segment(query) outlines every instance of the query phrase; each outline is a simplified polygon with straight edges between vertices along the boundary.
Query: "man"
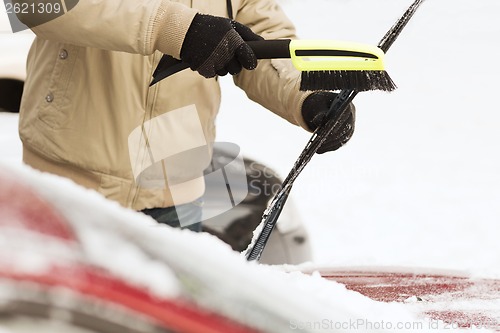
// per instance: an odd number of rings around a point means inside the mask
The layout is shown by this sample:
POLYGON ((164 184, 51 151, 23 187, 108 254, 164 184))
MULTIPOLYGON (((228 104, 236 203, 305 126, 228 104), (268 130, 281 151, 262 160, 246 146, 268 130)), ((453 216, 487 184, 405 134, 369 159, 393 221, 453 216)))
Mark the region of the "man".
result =
MULTIPOLYGON (((23 142, 23 161, 35 168, 67 177, 84 186, 95 190, 127 207, 150 214, 158 220, 173 225, 178 225, 180 220, 189 220, 198 230, 201 210, 199 198, 204 194, 203 171, 208 165, 215 134, 214 122, 220 103, 220 93, 216 75, 232 74, 236 84, 244 90, 250 98, 292 123, 311 131, 318 126, 335 95, 330 92, 303 93, 298 90, 300 74, 288 60, 257 60, 245 41, 262 39, 295 38, 295 29, 274 0, 190 1, 144 0, 98 1, 80 0, 75 7, 63 15, 41 24, 39 14, 31 13, 17 14, 21 21, 30 27, 37 36, 28 57, 27 74, 20 116, 20 135, 23 142), (163 54, 168 54, 189 64, 192 70, 184 70, 149 88, 153 72, 163 54)), ((350 139, 354 126, 354 108, 340 131, 333 134, 319 151, 324 152, 337 149, 350 139)))

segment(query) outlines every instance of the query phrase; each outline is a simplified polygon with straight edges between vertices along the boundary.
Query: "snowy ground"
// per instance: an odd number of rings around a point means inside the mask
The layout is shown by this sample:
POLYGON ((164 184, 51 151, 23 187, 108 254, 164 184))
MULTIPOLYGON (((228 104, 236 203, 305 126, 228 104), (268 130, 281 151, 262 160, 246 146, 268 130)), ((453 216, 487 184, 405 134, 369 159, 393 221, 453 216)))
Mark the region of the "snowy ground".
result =
MULTIPOLYGON (((500 157, 498 152, 500 143, 500 108, 497 93, 500 68, 495 62, 500 52, 498 40, 500 4, 499 0, 427 0, 387 56, 388 71, 399 86, 397 91, 390 94, 375 92, 359 94, 355 101, 357 108, 357 130, 351 142, 338 152, 315 157, 297 181, 292 192, 294 202, 312 235, 316 264, 353 265, 419 266, 469 270, 474 274, 500 277, 500 207, 500 157)), ((223 78, 223 106, 218 122, 218 140, 234 142, 241 146, 244 154, 267 164, 285 176, 309 138, 309 134, 284 122, 247 99, 227 78, 223 78)), ((280 0, 284 8, 297 25, 300 37, 314 39, 346 39, 375 44, 412 1, 392 0, 308 0, 280 0)), ((17 120, 13 115, 0 114, 0 160, 19 161, 20 145, 16 135, 17 120)))

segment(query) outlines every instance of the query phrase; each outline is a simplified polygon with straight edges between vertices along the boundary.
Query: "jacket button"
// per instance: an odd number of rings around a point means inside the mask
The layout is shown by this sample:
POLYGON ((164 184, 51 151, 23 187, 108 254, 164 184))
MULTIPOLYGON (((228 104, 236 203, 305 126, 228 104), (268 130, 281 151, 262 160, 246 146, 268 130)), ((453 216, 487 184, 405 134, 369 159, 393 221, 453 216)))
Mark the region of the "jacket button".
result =
POLYGON ((59 54, 59 58, 63 60, 67 59, 68 57, 68 51, 64 49, 63 49, 61 50, 60 50, 59 54))
POLYGON ((45 98, 46 102, 50 103, 53 102, 54 98, 53 94, 51 93, 49 93, 45 98))

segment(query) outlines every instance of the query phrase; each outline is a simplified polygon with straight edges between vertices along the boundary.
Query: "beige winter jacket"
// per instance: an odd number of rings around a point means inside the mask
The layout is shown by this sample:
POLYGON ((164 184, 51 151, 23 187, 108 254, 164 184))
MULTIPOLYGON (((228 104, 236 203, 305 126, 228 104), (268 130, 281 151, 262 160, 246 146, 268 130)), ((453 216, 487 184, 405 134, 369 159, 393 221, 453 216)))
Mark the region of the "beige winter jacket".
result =
MULTIPOLYGON (((74 9, 55 19, 31 29, 37 35, 29 54, 25 87, 20 116, 20 133, 24 149, 24 161, 35 168, 68 177, 86 187, 94 189, 125 206, 138 210, 155 207, 165 207, 191 201, 202 195, 204 188, 202 171, 206 166, 206 159, 192 163, 185 169, 168 166, 168 159, 196 147, 208 145, 216 139, 214 122, 220 103, 220 92, 217 79, 205 79, 195 72, 187 70, 174 75, 149 88, 152 74, 163 52, 179 58, 184 36, 196 12, 228 17, 226 0, 80 0, 74 9), (176 195, 175 201, 171 194, 174 186, 176 195)), ((291 122, 306 128, 299 111, 306 94, 298 91, 298 74, 287 60, 276 61, 260 60, 257 70, 243 72, 235 78, 236 84, 246 91, 250 98, 291 122)), ((232 0, 235 19, 251 28, 266 39, 295 37, 295 28, 273 0, 232 0)), ((29 25, 32 17, 28 14, 19 18, 29 25)))

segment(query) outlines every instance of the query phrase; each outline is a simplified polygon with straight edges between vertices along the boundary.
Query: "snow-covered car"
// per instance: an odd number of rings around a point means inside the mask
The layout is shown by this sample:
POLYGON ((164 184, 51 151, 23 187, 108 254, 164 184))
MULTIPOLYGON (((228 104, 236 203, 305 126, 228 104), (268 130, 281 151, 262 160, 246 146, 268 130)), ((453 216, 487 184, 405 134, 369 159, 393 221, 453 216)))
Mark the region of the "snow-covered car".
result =
MULTIPOLYGON (((205 233, 195 233, 158 224, 150 217, 122 207, 63 178, 39 172, 22 165, 13 167, 0 163, 0 291, 0 331, 11 333, 41 332, 90 333, 126 332, 141 333, 168 332, 198 333, 205 332, 285 332, 297 330, 303 332, 337 332, 336 324, 359 318, 375 321, 418 320, 402 305, 375 302, 338 284, 314 275, 285 271, 284 267, 261 265, 249 262, 217 238, 205 233), (326 319, 332 317, 332 323, 323 327, 326 319), (320 329, 314 323, 322 323, 320 329)), ((363 329, 362 331, 383 332, 388 330, 363 329)))
POLYGON ((88 191, 63 178, 38 172, 25 166, 11 166, 0 164, 0 295, 0 333, 104 333, 127 332, 133 333, 178 332, 186 333, 219 332, 243 333, 258 332, 378 332, 412 331, 455 332, 462 328, 481 327, 499 331, 498 298, 500 294, 500 280, 472 278, 463 273, 404 268, 358 267, 279 266, 257 265, 248 261, 217 238, 207 234, 184 231, 158 224, 151 217, 124 208, 92 191, 88 191))

